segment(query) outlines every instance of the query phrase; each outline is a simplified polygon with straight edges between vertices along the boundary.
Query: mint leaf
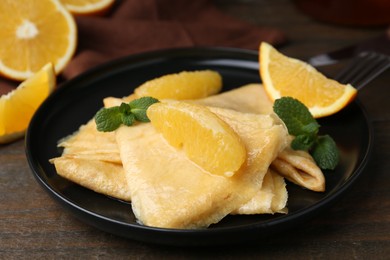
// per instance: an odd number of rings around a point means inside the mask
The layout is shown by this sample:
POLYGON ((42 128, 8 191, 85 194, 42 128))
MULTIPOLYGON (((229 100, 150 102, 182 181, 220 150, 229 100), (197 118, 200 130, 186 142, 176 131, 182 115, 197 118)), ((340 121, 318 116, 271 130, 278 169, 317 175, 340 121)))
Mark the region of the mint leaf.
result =
POLYGON ((308 151, 313 145, 315 140, 315 136, 299 135, 294 138, 291 143, 291 147, 295 150, 301 150, 308 151))
POLYGON ((150 97, 144 97, 134 100, 127 104, 122 102, 121 105, 109 108, 103 108, 98 111, 95 116, 95 120, 97 127, 97 131, 107 132, 116 130, 122 124, 129 126, 133 125, 136 120, 143 122, 149 122, 146 112, 149 106, 159 101, 157 99, 150 97))
POLYGON ((131 101, 129 104, 129 105, 133 110, 134 108, 141 109, 145 109, 145 110, 150 106, 155 103, 159 102, 159 100, 152 97, 142 97, 131 101))
POLYGON ((97 130, 99 131, 106 132, 113 131, 118 128, 121 124, 122 123, 121 114, 119 110, 119 107, 114 107, 110 108, 103 108, 98 111, 95 116, 95 121, 97 126, 97 130))
POLYGON ((276 100, 273 107, 274 111, 283 121, 288 129, 289 133, 294 136, 303 135, 315 135, 318 131, 319 125, 313 117, 306 106, 298 100, 291 97, 283 97, 276 100))
POLYGON ((119 111, 121 112, 122 118, 122 123, 127 126, 129 126, 133 125, 135 121, 135 117, 134 114, 132 114, 130 105, 125 103, 121 103, 121 104, 119 107, 119 111))
POLYGON ((157 102, 158 102, 158 100, 154 98, 148 97, 141 97, 141 98, 134 100, 129 103, 129 105, 131 109, 131 113, 134 114, 135 118, 139 121, 144 122, 148 122, 150 121, 146 114, 146 111, 149 106, 157 102))
POLYGON ((318 133, 320 125, 315 120, 306 106, 298 100, 291 97, 283 97, 276 100, 273 108, 275 113, 280 117, 287 127, 289 134, 295 136, 291 143, 291 147, 295 150, 303 150, 307 151, 312 155, 318 166, 322 169, 333 169, 337 166, 339 159, 339 154, 335 141, 329 136, 318 136, 318 133))
POLYGON ((308 124, 303 126, 302 128, 302 132, 308 134, 308 135, 312 135, 315 136, 318 132, 320 126, 314 119, 314 122, 308 123, 308 124))
POLYGON ((125 114, 131 114, 131 109, 130 105, 125 103, 121 103, 121 106, 120 104, 119 109, 120 113, 125 114))
POLYGON ((129 126, 133 125, 136 120, 135 116, 133 115, 135 114, 131 114, 131 113, 129 114, 122 114, 122 123, 127 126, 129 126))
POLYGON ((318 165, 321 169, 325 169, 334 170, 337 165, 339 161, 339 154, 336 143, 334 141, 329 135, 324 135, 326 136, 322 136, 318 137, 317 141, 314 147, 313 148, 312 155, 314 159, 318 165))

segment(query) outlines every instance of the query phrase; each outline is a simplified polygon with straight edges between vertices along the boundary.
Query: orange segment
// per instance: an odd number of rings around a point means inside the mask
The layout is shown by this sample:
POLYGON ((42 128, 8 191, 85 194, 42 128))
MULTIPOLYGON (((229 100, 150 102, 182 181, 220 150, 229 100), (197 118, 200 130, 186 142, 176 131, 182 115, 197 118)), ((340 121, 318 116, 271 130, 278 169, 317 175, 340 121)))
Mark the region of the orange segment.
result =
POLYGON ((153 126, 157 129, 172 146, 183 150, 190 159, 202 168, 210 173, 229 177, 234 175, 240 168, 246 159, 246 149, 239 137, 230 126, 207 108, 203 106, 177 101, 155 103, 147 109, 147 114, 153 126))
POLYGON ((55 85, 55 76, 52 64, 47 64, 38 72, 30 78, 23 82, 13 91, 0 97, 0 143, 5 143, 10 142, 24 135, 24 133, 34 113, 40 105, 53 90, 55 85))
POLYGON ((299 100, 307 106, 314 117, 317 118, 327 116, 336 113, 344 107, 356 97, 357 90, 349 84, 345 85, 341 84, 334 80, 327 78, 313 67, 302 61, 285 56, 268 44, 264 42, 260 46, 259 56, 260 68, 260 73, 266 92, 273 101, 283 96, 288 96, 293 97, 299 100))
POLYGON ((116 0, 60 0, 64 5, 72 14, 79 15, 89 15, 102 14, 106 12, 113 4, 116 0))
POLYGON ((76 43, 76 26, 73 18, 58 0, 2 0, 0 3, 0 40, 0 74, 12 79, 19 80, 25 80, 36 72, 46 64, 50 62, 54 64, 55 70, 58 73, 63 70, 70 60, 75 51, 76 43))
POLYGON ((222 87, 222 77, 218 72, 209 70, 205 70, 201 71, 185 71, 178 73, 165 75, 161 77, 150 80, 135 89, 134 93, 139 97, 146 96, 151 96, 158 99, 174 99, 178 100, 195 99, 206 97, 210 95, 218 93, 222 87))

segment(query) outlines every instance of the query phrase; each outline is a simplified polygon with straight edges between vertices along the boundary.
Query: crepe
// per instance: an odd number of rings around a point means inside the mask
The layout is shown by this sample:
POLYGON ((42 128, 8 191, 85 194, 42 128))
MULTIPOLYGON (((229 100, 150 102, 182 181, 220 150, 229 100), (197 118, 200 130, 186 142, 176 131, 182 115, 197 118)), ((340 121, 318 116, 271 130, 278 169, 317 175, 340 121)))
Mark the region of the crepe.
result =
POLYGON ((61 156, 50 160, 51 163, 55 165, 56 171, 59 175, 80 185, 96 192, 119 199, 127 201, 131 200, 130 194, 128 189, 122 164, 116 142, 114 132, 104 133, 96 130, 96 125, 94 120, 90 120, 87 124, 81 126, 77 132, 59 141, 58 147, 64 148, 63 152, 61 156))
POLYGON ((63 177, 96 192, 129 202, 131 199, 130 192, 128 188, 122 164, 114 163, 93 159, 74 157, 71 155, 65 155, 53 160, 57 173, 63 177))
MULTIPOLYGON (((96 131, 96 123, 91 119, 86 125, 81 126, 78 132, 61 141, 58 146, 65 148, 62 156, 51 160, 55 165, 57 173, 66 178, 80 185, 95 191, 109 196, 127 201, 131 200, 130 194, 116 143, 112 140, 115 136, 114 133, 104 133, 96 131), (98 141, 96 143, 94 135, 98 141)), ((278 176, 274 173, 272 178, 267 177, 272 174, 267 172, 264 183, 256 196, 257 199, 250 202, 251 207, 241 207, 240 211, 233 214, 247 214, 286 213, 287 192, 285 185, 284 179, 278 176), (272 180, 278 178, 279 188, 274 188, 272 180), (271 207, 271 203, 278 205, 271 207), (279 197, 286 198, 280 201, 279 197)))
MULTIPOLYGON (((81 126, 79 131, 61 142, 59 145, 65 147, 64 154, 60 157, 52 159, 51 162, 55 165, 57 173, 63 177, 89 189, 116 198, 127 201, 131 200, 130 192, 128 188, 125 175, 116 142, 111 144, 113 133, 108 133, 106 140, 100 139, 106 135, 96 131, 96 125, 92 119, 85 125, 81 126), (95 134, 100 135, 98 148, 91 145, 97 143, 91 138, 95 134), (115 144, 115 152, 104 148, 111 147, 115 144), (84 146, 79 146, 77 140, 81 139, 84 146)), ((262 187, 255 196, 256 198, 247 203, 251 206, 243 206, 232 214, 261 214, 286 213, 287 193, 285 180, 274 172, 272 173, 272 178, 267 176, 271 175, 269 170, 266 175, 262 187), (274 186, 274 181, 278 184, 274 186)))
POLYGON ((261 189, 256 193, 252 199, 232 212, 231 214, 263 214, 286 213, 288 211, 286 206, 287 204, 288 195, 285 182, 283 177, 278 174, 270 168, 264 177, 261 189))
MULTIPOLYGON (((64 148, 64 154, 71 154, 75 158, 83 158, 87 159, 100 160, 108 162, 122 163, 120 159, 114 133, 104 133, 96 131, 96 126, 93 119, 85 125, 75 134, 66 138, 60 142, 59 146, 64 148)), ((321 171, 312 158, 307 152, 301 151, 294 151, 289 148, 288 152, 283 153, 284 160, 277 160, 272 164, 275 165, 274 170, 292 182, 303 187, 316 191, 322 191, 325 186, 325 180, 321 171), (304 166, 299 164, 304 162, 304 166), (302 160, 298 160, 300 156, 302 160)), ((267 97, 263 87, 259 84, 250 84, 242 87, 200 100, 192 101, 201 104, 208 105, 212 104, 216 106, 228 108, 243 112, 264 114, 268 114, 272 112, 272 103, 267 97)), ((105 106, 108 107, 118 105, 124 100, 118 98, 109 97, 104 99, 105 106)), ((126 96, 126 101, 133 99, 134 95, 126 96)), ((92 177, 89 181, 93 182, 92 177)), ((89 186, 93 186, 92 182, 89 186)))
MULTIPOLYGON (((272 167, 276 172, 290 181, 298 185, 313 191, 322 192, 325 190, 325 179, 323 173, 309 153, 305 151, 298 151, 292 150, 289 145, 283 152, 279 154, 277 159, 272 163, 272 167)), ((265 91, 261 84, 249 84, 242 87, 217 95, 194 101, 199 104, 228 108, 247 113, 271 114, 273 110, 273 103, 269 100, 265 91)))
POLYGON ((206 106, 226 108, 245 113, 269 114, 273 113, 273 103, 270 101, 261 84, 248 84, 241 87, 215 95, 200 99, 191 101, 206 106))
POLYGON ((296 184, 303 187, 313 191, 321 192, 325 191, 325 180, 324 176, 322 172, 317 165, 312 157, 306 152, 292 149, 289 146, 284 149, 272 163, 271 168, 287 179, 296 184))
POLYGON ((121 126, 116 132, 117 142, 131 195, 133 212, 141 223, 150 226, 168 228, 204 228, 219 221, 227 215, 253 198, 262 186, 262 181, 271 163, 286 145, 287 131, 280 121, 269 115, 250 114, 219 108, 209 108, 230 126, 239 136, 247 149, 247 160, 238 172, 230 178, 215 175, 205 171, 188 159, 186 155, 168 144, 161 134, 157 132, 151 124, 147 123, 139 124, 131 127, 121 126))
MULTIPOLYGON (((103 134, 97 131, 96 135, 100 135, 98 147, 91 146, 96 143, 92 137, 96 134, 96 125, 92 119, 85 125, 81 126, 79 131, 61 142, 59 145, 65 147, 64 154, 60 157, 52 159, 51 162, 55 165, 57 173, 63 177, 94 191, 116 198, 127 201, 131 201, 130 193, 116 143, 110 143, 112 140, 113 133, 103 134), (112 148, 113 144, 115 147, 115 151, 105 148, 112 148), (84 145, 80 146, 78 140, 84 145), (106 135, 107 139, 103 139, 106 135)), ((255 196, 249 203, 250 206, 243 206, 232 214, 247 214, 286 213, 287 194, 286 185, 283 178, 269 170, 264 177, 264 182, 261 188, 255 196)))
POLYGON ((116 142, 114 132, 101 132, 97 131, 95 122, 92 118, 87 124, 81 126, 78 131, 71 135, 59 141, 58 147, 64 147, 63 155, 71 155, 72 158, 81 158, 93 160, 98 160, 116 163, 121 164, 119 153, 116 142))
MULTIPOLYGON (((55 164, 58 174, 92 190, 117 198, 129 201, 131 198, 127 183, 123 184, 125 176, 114 133, 105 133, 96 131, 96 123, 92 120, 85 125, 80 127, 79 131, 60 141, 59 146, 64 147, 64 152, 62 157, 52 159, 51 162, 55 164), (100 167, 91 167, 90 160, 100 167)), ((295 151, 287 148, 272 162, 273 178, 271 183, 267 173, 263 184, 248 205, 242 205, 231 213, 238 214, 254 214, 286 212, 287 191, 285 187, 284 178, 278 178, 278 174, 303 187, 317 191, 322 191, 325 183, 322 172, 308 153, 301 151, 295 151), (279 188, 272 188, 272 185, 279 188)), ((264 90, 260 84, 250 84, 242 87, 200 100, 190 101, 206 105, 212 104, 216 106, 225 107, 248 113, 268 114, 272 112, 272 104, 267 97, 264 90)), ((106 107, 118 105, 124 100, 117 98, 106 98, 104 102, 106 107)), ((132 100, 134 96, 127 97, 127 101, 132 100)))

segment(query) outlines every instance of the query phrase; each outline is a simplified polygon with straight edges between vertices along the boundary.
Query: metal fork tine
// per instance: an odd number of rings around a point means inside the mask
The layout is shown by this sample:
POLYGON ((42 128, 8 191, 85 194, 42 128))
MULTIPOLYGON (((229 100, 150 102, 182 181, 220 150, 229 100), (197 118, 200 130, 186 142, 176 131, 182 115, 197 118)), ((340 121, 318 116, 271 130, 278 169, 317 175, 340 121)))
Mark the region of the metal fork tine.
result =
POLYGON ((361 70, 364 69, 367 64, 368 60, 374 55, 371 53, 370 53, 365 52, 361 53, 353 59, 349 65, 336 76, 336 79, 340 82, 345 84, 349 83, 352 74, 353 75, 358 75, 361 70))
POLYGON ((340 82, 345 84, 348 83, 351 74, 353 75, 357 74, 357 72, 361 70, 364 66, 367 61, 366 59, 367 53, 362 53, 354 58, 349 65, 345 68, 337 75, 335 79, 340 82))
POLYGON ((374 64, 363 73, 355 79, 350 82, 350 84, 354 86, 355 88, 360 89, 363 87, 372 80, 383 72, 390 67, 390 63, 388 59, 383 58, 379 60, 378 61, 378 62, 374 64))
POLYGON ((359 72, 354 75, 350 74, 350 79, 348 83, 356 83, 367 75, 367 74, 381 66, 381 63, 385 62, 383 57, 373 54, 368 57, 367 56, 364 64, 362 64, 361 69, 359 72))
POLYGON ((355 88, 360 89, 370 81, 390 67, 390 57, 386 55, 372 52, 365 52, 360 54, 349 64, 335 79, 342 83, 346 84, 348 83, 352 84, 355 88))

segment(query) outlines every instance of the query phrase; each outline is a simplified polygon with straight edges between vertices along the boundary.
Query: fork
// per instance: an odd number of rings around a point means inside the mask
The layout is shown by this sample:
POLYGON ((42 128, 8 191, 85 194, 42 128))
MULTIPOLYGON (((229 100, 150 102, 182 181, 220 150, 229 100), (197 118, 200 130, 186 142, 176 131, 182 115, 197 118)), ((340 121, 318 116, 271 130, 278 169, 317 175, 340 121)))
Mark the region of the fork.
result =
POLYGON ((355 57, 348 66, 339 73, 335 78, 338 81, 344 84, 348 83, 355 87, 358 90, 362 88, 375 78, 385 71, 390 67, 390 56, 381 53, 369 51, 367 52, 362 52, 355 56, 355 57))

